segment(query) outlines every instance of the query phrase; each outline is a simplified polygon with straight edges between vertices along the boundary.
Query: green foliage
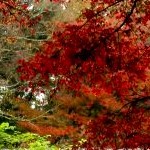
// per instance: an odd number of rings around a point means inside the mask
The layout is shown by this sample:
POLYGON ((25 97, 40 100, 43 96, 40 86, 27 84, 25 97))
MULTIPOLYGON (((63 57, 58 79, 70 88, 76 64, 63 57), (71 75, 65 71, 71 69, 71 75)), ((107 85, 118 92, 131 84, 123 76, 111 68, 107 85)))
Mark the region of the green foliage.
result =
MULTIPOLYGON (((10 126, 8 122, 2 122, 4 123, 0 124, 0 149, 13 149, 22 150, 26 149, 33 150, 57 150, 62 149, 67 150, 71 150, 73 145, 70 143, 60 143, 59 146, 54 145, 50 144, 50 142, 45 138, 47 137, 42 137, 36 134, 30 133, 29 132, 25 133, 21 133, 21 132, 17 130, 15 126, 10 126)), ((86 141, 85 139, 81 139, 79 142, 80 144, 85 142, 86 141)))
MULTIPOLYGON (((37 140, 34 142, 29 144, 30 148, 30 150, 40 150, 49 149, 49 142, 44 139, 43 137, 39 137, 38 140, 37 140)), ((51 148, 50 147, 50 149, 51 149, 51 148)))
POLYGON ((19 131, 17 131, 15 126, 10 126, 9 123, 2 123, 0 126, 0 149, 8 148, 11 149, 21 149, 19 150, 26 148, 32 150, 40 150, 51 149, 50 142, 46 140, 46 137, 40 137, 39 135, 31 133, 22 133, 19 131))

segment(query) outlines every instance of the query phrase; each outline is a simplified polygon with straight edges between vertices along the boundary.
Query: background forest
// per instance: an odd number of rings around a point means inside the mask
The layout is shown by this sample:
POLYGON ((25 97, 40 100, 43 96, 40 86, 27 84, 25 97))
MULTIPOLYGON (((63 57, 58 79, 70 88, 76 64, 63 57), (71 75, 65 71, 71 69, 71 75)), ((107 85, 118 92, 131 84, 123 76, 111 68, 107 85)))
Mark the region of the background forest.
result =
POLYGON ((48 0, 0 0, 0 149, 28 149, 47 150, 64 149, 68 150, 73 149, 85 148, 89 150, 105 149, 136 148, 146 149, 150 148, 150 110, 150 52, 150 12, 149 8, 150 4, 149 0, 71 0, 67 1, 56 0, 52 1, 48 0))

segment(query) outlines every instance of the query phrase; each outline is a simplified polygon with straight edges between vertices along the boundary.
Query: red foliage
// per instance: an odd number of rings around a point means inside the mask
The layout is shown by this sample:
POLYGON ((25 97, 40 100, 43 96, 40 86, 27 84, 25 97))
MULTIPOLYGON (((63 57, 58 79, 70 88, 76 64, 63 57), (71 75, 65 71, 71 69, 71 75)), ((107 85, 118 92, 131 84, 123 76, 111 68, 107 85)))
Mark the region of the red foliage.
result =
POLYGON ((149 121, 148 114, 146 113, 147 109, 142 109, 136 104, 140 102, 141 103, 149 99, 149 92, 145 90, 139 92, 138 88, 139 80, 144 81, 147 77, 144 72, 149 69, 150 53, 150 43, 146 44, 149 36, 150 35, 148 30, 149 24, 149 8, 150 4, 148 1, 132 0, 125 1, 121 0, 117 1, 113 0, 107 0, 103 1, 97 0, 92 0, 91 2, 92 8, 83 11, 83 18, 80 18, 80 24, 67 24, 62 32, 55 32, 51 41, 47 42, 43 50, 39 52, 32 58, 28 61, 21 61, 18 70, 21 74, 21 80, 29 81, 34 84, 37 83, 41 85, 45 84, 48 85, 50 75, 60 76, 58 86, 65 85, 67 89, 77 92, 85 91, 84 87, 89 87, 89 90, 95 95, 101 95, 102 89, 113 96, 126 107, 127 112, 123 112, 122 108, 118 113, 113 112, 111 115, 108 113, 100 114, 100 116, 92 121, 88 126, 87 134, 86 136, 88 141, 85 146, 89 148, 94 147, 95 145, 101 148, 135 148, 140 147, 149 148, 149 135, 147 131, 147 126, 145 130, 142 125, 149 121), (81 21, 83 22, 81 26, 81 21), (130 110, 130 105, 132 109, 130 110))
POLYGON ((23 128, 29 131, 34 133, 38 133, 38 134, 43 136, 45 135, 49 135, 57 137, 58 136, 64 136, 69 134, 73 134, 75 132, 75 128, 71 126, 69 126, 65 128, 60 128, 49 126, 43 126, 37 125, 33 123, 25 121, 20 121, 19 123, 18 121, 18 125, 23 128))
MULTIPOLYGON (((6 0, 1 0, 0 3, 0 11, 1 15, 4 15, 2 16, 1 17, 1 21, 6 24, 10 24, 10 23, 14 22, 21 27, 22 26, 26 27, 30 27, 34 25, 38 22, 40 21, 41 17, 39 16, 32 18, 32 17, 28 9, 29 4, 22 1, 9 0, 5 1, 6 0)), ((33 0, 37 3, 39 2, 37 0, 33 0)))
POLYGON ((97 119, 92 121, 89 123, 89 127, 86 132, 88 138, 86 143, 84 143, 83 147, 90 148, 92 147, 96 149, 97 147, 102 149, 107 148, 111 148, 115 149, 122 148, 131 148, 133 149, 138 147, 145 148, 145 149, 149 148, 150 138, 148 131, 150 129, 150 125, 144 127, 147 121, 148 124, 149 120, 148 115, 144 114, 146 112, 141 109, 136 109, 134 108, 129 111, 128 109, 126 112, 124 112, 116 114, 110 114, 100 115, 97 119))

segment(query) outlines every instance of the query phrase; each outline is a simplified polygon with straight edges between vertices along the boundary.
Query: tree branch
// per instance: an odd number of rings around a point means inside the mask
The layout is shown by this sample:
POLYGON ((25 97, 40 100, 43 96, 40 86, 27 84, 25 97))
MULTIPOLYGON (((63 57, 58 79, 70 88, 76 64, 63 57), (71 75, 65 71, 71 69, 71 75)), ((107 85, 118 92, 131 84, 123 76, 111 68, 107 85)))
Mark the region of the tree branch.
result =
POLYGON ((120 0, 118 1, 117 1, 114 3, 110 5, 99 11, 96 12, 98 13, 96 13, 90 18, 81 26, 80 27, 78 30, 79 30, 84 26, 95 17, 97 16, 111 7, 112 7, 119 3, 124 1, 125 0, 120 0))
POLYGON ((150 96, 145 96, 147 97, 135 98, 134 100, 127 103, 120 108, 117 112, 118 113, 124 108, 130 105, 130 106, 134 106, 138 103, 140 102, 144 102, 150 100, 150 96))
POLYGON ((130 18, 130 17, 133 13, 133 12, 136 7, 137 3, 139 0, 135 0, 133 3, 131 10, 128 12, 124 20, 120 25, 119 27, 114 30, 114 33, 119 31, 122 27, 123 26, 127 23, 130 18))

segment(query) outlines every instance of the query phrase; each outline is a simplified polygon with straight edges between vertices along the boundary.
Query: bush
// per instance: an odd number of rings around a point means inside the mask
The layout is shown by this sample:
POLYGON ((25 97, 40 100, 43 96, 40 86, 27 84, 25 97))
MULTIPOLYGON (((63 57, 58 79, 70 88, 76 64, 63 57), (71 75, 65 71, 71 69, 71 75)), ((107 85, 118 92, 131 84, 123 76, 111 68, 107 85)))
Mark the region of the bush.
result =
POLYGON ((36 134, 31 133, 27 132, 28 133, 21 133, 19 130, 18 132, 15 126, 10 126, 9 123, 5 122, 7 123, 2 123, 0 126, 0 149, 7 149, 5 148, 12 149, 19 149, 19 150, 23 149, 38 150, 51 149, 51 145, 49 141, 48 141, 46 137, 42 137, 36 134))

